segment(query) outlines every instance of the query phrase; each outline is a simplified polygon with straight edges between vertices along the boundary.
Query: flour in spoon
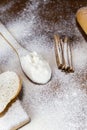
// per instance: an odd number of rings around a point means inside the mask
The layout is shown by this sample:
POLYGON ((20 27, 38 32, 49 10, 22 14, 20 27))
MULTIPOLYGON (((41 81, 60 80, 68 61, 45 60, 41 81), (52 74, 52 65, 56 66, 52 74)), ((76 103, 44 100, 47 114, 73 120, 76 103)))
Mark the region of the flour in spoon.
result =
POLYGON ((51 76, 51 69, 47 61, 41 56, 35 52, 33 52, 28 55, 24 56, 21 58, 21 62, 22 68, 25 73, 33 82, 42 84, 46 83, 50 80, 51 76))

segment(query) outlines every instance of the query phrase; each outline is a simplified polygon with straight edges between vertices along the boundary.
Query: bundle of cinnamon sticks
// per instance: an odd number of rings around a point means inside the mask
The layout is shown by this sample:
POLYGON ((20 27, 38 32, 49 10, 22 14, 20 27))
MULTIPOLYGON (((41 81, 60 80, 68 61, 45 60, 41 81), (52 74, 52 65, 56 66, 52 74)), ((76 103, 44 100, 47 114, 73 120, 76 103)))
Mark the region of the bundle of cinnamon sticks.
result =
POLYGON ((67 36, 63 37, 65 38, 59 38, 61 37, 57 34, 54 35, 55 45, 55 53, 56 61, 58 68, 66 72, 74 72, 73 64, 72 59, 72 55, 71 44, 70 44, 67 36))

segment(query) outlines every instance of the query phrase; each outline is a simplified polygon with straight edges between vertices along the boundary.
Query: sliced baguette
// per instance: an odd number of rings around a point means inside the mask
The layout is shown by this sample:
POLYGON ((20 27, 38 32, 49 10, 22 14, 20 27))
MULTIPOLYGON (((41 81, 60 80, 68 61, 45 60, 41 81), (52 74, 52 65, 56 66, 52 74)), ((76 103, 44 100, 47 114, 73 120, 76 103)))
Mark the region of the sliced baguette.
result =
POLYGON ((87 7, 83 7, 79 9, 78 10, 76 14, 76 18, 78 22, 86 34, 87 34, 87 7))
POLYGON ((7 106, 12 100, 12 99, 16 98, 19 93, 21 89, 21 81, 16 73, 12 71, 7 71, 1 74, 0 75, 0 114, 4 111, 7 106))

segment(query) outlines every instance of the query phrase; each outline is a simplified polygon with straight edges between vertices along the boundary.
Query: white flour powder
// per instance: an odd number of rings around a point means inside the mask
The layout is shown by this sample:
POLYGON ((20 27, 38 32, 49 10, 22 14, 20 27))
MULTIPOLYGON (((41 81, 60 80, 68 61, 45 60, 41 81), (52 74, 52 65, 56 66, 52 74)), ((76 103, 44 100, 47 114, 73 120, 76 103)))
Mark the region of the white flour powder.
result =
MULTIPOLYGON (((7 25, 6 25, 11 32, 24 47, 32 51, 36 51, 42 54, 49 62, 52 68, 52 79, 48 84, 44 85, 36 85, 30 82, 29 81, 24 75, 23 80, 23 96, 22 103, 24 107, 31 117, 31 121, 28 125, 23 128, 20 129, 23 130, 74 130, 87 130, 87 98, 86 89, 87 83, 86 79, 87 75, 86 71, 87 55, 87 44, 78 30, 76 26, 75 20, 75 16, 72 11, 65 21, 61 15, 60 17, 60 21, 62 22, 56 23, 50 22, 44 18, 43 19, 40 15, 40 7, 42 3, 43 4, 43 14, 44 16, 48 14, 49 10, 46 6, 50 1, 44 1, 41 3, 39 0, 34 0, 31 4, 28 2, 26 2, 26 6, 18 15, 17 13, 17 17, 8 22, 7 25), (67 74, 64 73, 57 69, 57 67, 55 61, 54 48, 54 44, 52 39, 54 33, 66 34, 70 36, 71 35, 78 39, 72 41, 73 45, 73 62, 75 70, 75 73, 67 74)), ((56 9, 60 12, 63 8, 57 7, 56 9)), ((3 20, 4 14, 3 13, 0 17, 4 22, 5 18, 3 20)), ((60 4, 62 7, 62 3, 60 0, 60 4)), ((69 10, 71 9, 67 7, 68 11, 69 10)), ((10 67, 13 64, 9 64, 10 67)), ((54 17, 51 17, 51 21, 52 19, 54 17)))
POLYGON ((22 68, 25 73, 29 78, 30 79, 35 83, 44 84, 48 82, 51 78, 51 69, 48 62, 40 55, 35 52, 33 52, 25 56, 22 56, 20 60, 21 60, 21 64, 22 68))

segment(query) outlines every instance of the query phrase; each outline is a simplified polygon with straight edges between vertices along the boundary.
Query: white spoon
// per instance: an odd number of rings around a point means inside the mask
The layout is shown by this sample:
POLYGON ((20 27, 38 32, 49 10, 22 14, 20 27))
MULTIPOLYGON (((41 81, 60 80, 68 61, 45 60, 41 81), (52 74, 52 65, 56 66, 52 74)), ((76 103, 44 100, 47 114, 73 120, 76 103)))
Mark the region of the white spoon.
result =
POLYGON ((1 22, 0 24, 0 28, 1 26, 4 31, 0 32, 0 34, 5 41, 12 47, 17 54, 20 60, 21 66, 23 71, 31 81, 35 82, 33 83, 43 84, 47 83, 51 78, 51 69, 47 61, 41 56, 35 52, 29 52, 25 49, 19 44, 18 43, 16 40, 4 26, 1 22), (8 33, 8 40, 6 37, 8 33), (13 44, 13 41, 15 41, 15 44, 13 44), (10 41, 12 42, 9 42, 10 41))

